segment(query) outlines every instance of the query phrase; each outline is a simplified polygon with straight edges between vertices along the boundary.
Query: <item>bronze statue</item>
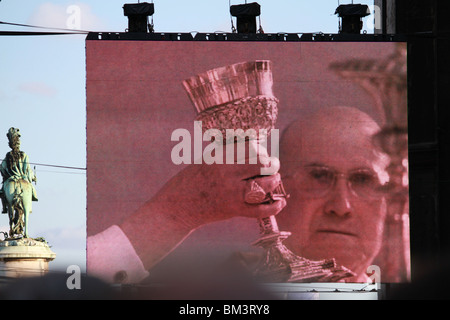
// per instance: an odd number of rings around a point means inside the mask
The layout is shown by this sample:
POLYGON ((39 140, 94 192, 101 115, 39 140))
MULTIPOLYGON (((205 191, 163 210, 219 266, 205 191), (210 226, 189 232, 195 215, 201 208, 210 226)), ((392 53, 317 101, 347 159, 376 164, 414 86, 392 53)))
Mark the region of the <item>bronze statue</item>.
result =
POLYGON ((10 226, 9 237, 12 238, 21 236, 27 239, 28 235, 28 219, 29 215, 32 211, 32 201, 38 201, 37 194, 32 182, 37 180, 34 172, 30 167, 28 155, 24 152, 20 150, 20 134, 19 129, 13 127, 8 130, 7 135, 9 142, 9 146, 12 150, 7 153, 1 164, 0 170, 3 178, 2 188, 0 195, 2 200, 3 208, 2 213, 8 213, 10 226))

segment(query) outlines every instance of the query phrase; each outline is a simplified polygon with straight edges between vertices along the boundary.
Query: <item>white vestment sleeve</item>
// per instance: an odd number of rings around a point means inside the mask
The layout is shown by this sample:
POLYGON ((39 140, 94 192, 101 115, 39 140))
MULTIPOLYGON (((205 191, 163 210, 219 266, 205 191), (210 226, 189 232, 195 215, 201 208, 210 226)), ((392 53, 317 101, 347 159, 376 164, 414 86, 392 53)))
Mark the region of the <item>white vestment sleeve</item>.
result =
POLYGON ((138 283, 149 275, 148 271, 144 267, 141 261, 128 238, 118 226, 114 225, 97 234, 87 238, 87 270, 88 276, 92 276, 109 283, 128 283, 126 284, 138 283))

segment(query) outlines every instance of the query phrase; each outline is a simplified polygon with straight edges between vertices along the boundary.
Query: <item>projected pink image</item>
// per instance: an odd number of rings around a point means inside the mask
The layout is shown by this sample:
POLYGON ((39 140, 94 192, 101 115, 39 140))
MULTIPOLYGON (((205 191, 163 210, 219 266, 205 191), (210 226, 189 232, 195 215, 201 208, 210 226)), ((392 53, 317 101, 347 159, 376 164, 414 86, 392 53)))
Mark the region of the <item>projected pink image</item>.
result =
POLYGON ((151 274, 164 276, 184 272, 201 261, 225 261, 239 253, 239 259, 259 280, 271 282, 367 282, 375 277, 382 282, 409 282, 409 233, 406 104, 406 47, 404 43, 346 42, 323 42, 119 41, 87 40, 86 45, 87 77, 87 259, 88 273, 112 282, 133 283, 143 281, 151 274))

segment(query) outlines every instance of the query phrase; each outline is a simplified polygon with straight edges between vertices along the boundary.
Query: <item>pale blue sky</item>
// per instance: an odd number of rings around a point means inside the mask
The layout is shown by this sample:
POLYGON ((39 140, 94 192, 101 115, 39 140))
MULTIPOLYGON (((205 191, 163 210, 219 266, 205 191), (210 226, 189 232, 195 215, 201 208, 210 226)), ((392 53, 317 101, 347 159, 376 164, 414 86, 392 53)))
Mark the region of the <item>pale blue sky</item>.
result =
MULTIPOLYGON (((0 159, 9 151, 6 133, 10 127, 18 127, 22 134, 22 149, 29 155, 31 163, 86 168, 86 152, 85 55, 85 35, 61 35, 57 36, 0 36, 0 60, 1 66, 0 89, 0 159)), ((68 265, 77 264, 85 271, 86 171, 36 165, 39 202, 35 202, 31 216, 29 230, 32 237, 42 236, 47 240, 57 255, 56 260, 50 263, 50 270, 65 271, 68 265)), ((0 5, 0 21, 57 28, 67 28, 72 14, 66 10, 74 5, 80 8, 80 28, 84 30, 99 31, 124 32, 127 27, 127 19, 123 14, 123 4, 134 1, 45 1, 1 0, 0 5)), ((338 4, 348 4, 352 1, 323 0, 315 1, 293 0, 260 0, 261 10, 261 24, 266 33, 286 32, 291 33, 313 32, 338 33, 338 18, 334 13, 338 4)), ((246 1, 212 0, 194 0, 188 1, 172 0, 156 1, 153 19, 156 32, 231 32, 231 19, 228 5, 241 4, 246 1)), ((0 31, 12 30, 43 31, 37 29, 0 24, 0 31)), ((0 215, 0 231, 8 231, 8 215, 0 215)), ((373 32, 368 23, 374 16, 364 18, 364 29, 369 33, 373 32)), ((365 0, 356 3, 372 5, 373 1, 365 0)))

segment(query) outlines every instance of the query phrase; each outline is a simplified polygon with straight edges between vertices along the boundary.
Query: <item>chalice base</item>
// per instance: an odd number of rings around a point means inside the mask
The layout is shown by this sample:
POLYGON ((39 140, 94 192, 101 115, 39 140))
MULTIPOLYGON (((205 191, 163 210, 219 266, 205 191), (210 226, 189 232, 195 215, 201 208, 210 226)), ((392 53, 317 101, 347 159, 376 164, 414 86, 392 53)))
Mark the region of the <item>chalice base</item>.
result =
POLYGON ((355 274, 347 268, 338 266, 334 258, 315 261, 300 257, 291 252, 288 248, 283 245, 281 242, 291 235, 291 232, 279 232, 266 234, 252 244, 264 248, 264 255, 254 272, 256 279, 266 282, 289 282, 293 283, 308 282, 336 282, 349 277, 355 276, 355 274))

